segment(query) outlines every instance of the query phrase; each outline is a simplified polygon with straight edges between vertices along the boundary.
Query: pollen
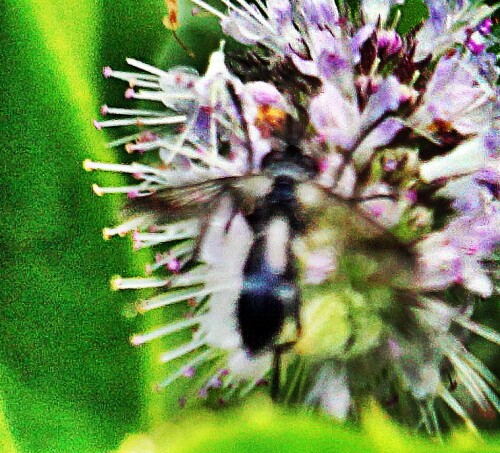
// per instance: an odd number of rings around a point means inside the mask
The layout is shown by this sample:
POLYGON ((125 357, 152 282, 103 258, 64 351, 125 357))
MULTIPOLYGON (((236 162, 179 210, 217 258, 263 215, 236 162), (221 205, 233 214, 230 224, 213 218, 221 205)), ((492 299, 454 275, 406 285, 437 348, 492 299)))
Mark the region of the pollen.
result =
POLYGON ((164 26, 168 29, 174 31, 179 28, 178 11, 178 0, 166 0, 165 3, 168 11, 168 15, 164 17, 163 22, 164 26))
POLYGON ((436 118, 429 126, 428 128, 431 133, 435 133, 439 135, 446 134, 453 132, 454 128, 452 123, 448 121, 442 119, 436 118))
POLYGON ((255 125, 261 132, 264 137, 270 137, 273 131, 280 131, 283 129, 287 115, 287 113, 279 108, 264 104, 258 107, 257 115, 255 121, 255 125))
POLYGON ((82 164, 84 169, 84 170, 89 172, 94 170, 92 161, 89 159, 85 159, 82 164))
POLYGON ((97 184, 93 184, 92 187, 93 192, 97 195, 100 196, 104 195, 105 191, 98 185, 97 184))

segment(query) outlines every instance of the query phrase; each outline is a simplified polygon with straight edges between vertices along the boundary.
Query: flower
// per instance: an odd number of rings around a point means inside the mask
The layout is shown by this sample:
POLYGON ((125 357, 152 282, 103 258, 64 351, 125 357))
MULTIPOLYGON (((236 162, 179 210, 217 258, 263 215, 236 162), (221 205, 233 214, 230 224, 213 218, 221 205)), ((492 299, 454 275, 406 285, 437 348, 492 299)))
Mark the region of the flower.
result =
POLYGON ((340 420, 359 411, 359 401, 371 394, 398 418, 437 434, 439 429, 434 401, 440 399, 472 428, 471 405, 499 408, 494 379, 484 364, 467 350, 466 330, 499 344, 499 334, 472 320, 475 304, 495 293, 496 250, 500 241, 500 101, 496 82, 499 72, 488 52, 492 8, 467 2, 427 1, 431 17, 418 28, 403 36, 395 29, 401 2, 363 2, 357 15, 326 0, 268 0, 267 4, 228 3, 225 13, 200 0, 193 3, 218 17, 225 33, 248 47, 247 53, 213 52, 205 75, 184 67, 164 71, 133 59, 126 61, 141 72, 104 71, 104 75, 129 82, 125 97, 156 103, 156 108, 140 110, 103 107, 102 114, 124 115, 126 119, 95 121, 95 127, 136 126, 139 131, 110 143, 131 152, 147 153, 149 163, 114 164, 85 161, 85 169, 128 173, 136 183, 121 187, 94 187, 96 194, 122 193, 130 197, 130 218, 117 227, 105 229, 104 236, 132 234, 135 248, 151 247, 158 252, 147 277, 113 279, 114 289, 160 288, 159 294, 137 304, 140 313, 185 302, 186 316, 131 339, 135 346, 191 328, 191 340, 162 354, 161 362, 182 361, 177 371, 157 386, 164 389, 180 378, 202 377, 182 404, 216 395, 224 400, 244 396, 271 377, 279 387, 278 399, 317 406, 340 420), (262 201, 278 184, 268 175, 295 174, 286 203, 283 194, 262 219, 262 201), (244 330, 240 300, 250 294, 250 319, 262 303, 270 317, 255 321, 254 330, 244 330), (301 160, 276 161, 276 152, 294 148, 301 160), (319 171, 296 176, 308 160, 313 160, 319 171), (264 259, 267 271, 249 272, 252 261, 264 259), (415 409, 399 411, 397 402, 403 396, 415 409), (446 383, 449 376, 459 385, 455 396, 446 383), (268 323, 269 338, 260 337, 261 323, 268 323), (290 271, 296 278, 283 278, 290 271))

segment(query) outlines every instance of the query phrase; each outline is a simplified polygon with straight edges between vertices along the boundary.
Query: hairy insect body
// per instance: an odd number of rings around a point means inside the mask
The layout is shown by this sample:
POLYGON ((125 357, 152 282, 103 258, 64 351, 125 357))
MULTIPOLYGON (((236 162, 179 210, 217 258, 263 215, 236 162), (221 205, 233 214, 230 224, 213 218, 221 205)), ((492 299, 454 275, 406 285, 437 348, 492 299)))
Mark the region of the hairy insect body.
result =
POLYGON ((287 317, 293 317, 299 322, 300 293, 297 283, 297 270, 291 245, 295 233, 295 213, 290 209, 296 202, 294 195, 294 182, 290 180, 287 187, 283 182, 275 181, 271 191, 263 201, 247 219, 256 237, 245 263, 243 271, 243 287, 238 301, 237 317, 243 344, 250 353, 256 354, 273 345, 280 333, 287 317))
POLYGON ((277 339, 283 328, 286 318, 292 317, 299 329, 300 323, 300 292, 298 284, 298 273, 292 245, 296 236, 304 231, 305 225, 300 216, 300 208, 297 196, 297 185, 307 171, 300 160, 299 149, 289 145, 283 154, 264 165, 275 178, 270 191, 255 207, 254 211, 245 217, 254 234, 254 241, 243 270, 243 285, 238 302, 237 311, 238 324, 243 344, 250 354, 256 354, 275 345, 277 339))

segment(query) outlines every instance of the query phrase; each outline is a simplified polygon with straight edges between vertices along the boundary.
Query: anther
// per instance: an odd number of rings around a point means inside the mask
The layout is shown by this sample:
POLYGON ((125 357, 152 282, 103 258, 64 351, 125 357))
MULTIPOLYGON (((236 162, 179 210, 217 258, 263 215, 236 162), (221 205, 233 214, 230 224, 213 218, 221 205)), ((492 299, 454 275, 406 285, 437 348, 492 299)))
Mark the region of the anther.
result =
POLYGON ((109 66, 104 66, 103 69, 102 73, 105 78, 108 78, 112 76, 113 71, 111 67, 109 66))
POLYGON ((96 184, 93 184, 92 187, 93 192, 97 195, 100 196, 104 195, 104 192, 101 187, 96 184))

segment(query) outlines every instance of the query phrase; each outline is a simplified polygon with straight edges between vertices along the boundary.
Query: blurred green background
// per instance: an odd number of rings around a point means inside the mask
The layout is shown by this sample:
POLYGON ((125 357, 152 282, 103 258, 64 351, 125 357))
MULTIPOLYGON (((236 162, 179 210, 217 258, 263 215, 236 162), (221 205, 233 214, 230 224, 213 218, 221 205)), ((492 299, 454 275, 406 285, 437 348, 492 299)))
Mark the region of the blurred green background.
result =
MULTIPOLYGON (((160 369, 157 365, 148 368, 148 354, 130 347, 128 337, 142 328, 140 319, 126 319, 122 308, 137 298, 137 294, 110 292, 109 281, 113 274, 132 276, 142 271, 145 257, 131 252, 128 240, 102 241, 101 228, 115 224, 119 198, 98 198, 91 192, 91 183, 117 184, 118 176, 84 172, 81 163, 85 158, 110 162, 121 158, 123 151, 105 149, 106 135, 93 130, 91 120, 97 116, 100 104, 123 105, 124 84, 105 82, 100 73, 104 64, 124 69, 127 56, 167 66, 183 63, 192 63, 160 22, 166 11, 163 0, 109 2, 90 0, 57 2, 6 0, 1 7, 2 50, 0 63, 2 68, 2 110, 1 131, 2 149, 0 202, 1 206, 0 365, 0 385, 5 413, 21 451, 105 451, 117 445, 126 433, 146 427, 155 413, 148 405, 152 379, 143 369, 160 369)), ((217 46, 216 28, 205 20, 180 32, 197 53, 201 67, 212 49, 217 46)), ((156 397, 156 407, 162 408, 161 397, 156 397)))
MULTIPOLYGON (((102 80, 101 67, 125 68, 125 58, 129 56, 164 67, 181 64, 195 65, 202 71, 210 52, 218 46, 219 28, 212 18, 190 18, 188 3, 182 1, 181 37, 196 54, 196 62, 189 58, 160 22, 166 12, 163 0, 86 0, 58 2, 47 0, 4 0, 1 10, 1 142, 0 238, 1 256, 0 321, 0 452, 104 452, 117 447, 127 433, 147 430, 178 409, 175 397, 152 394, 150 385, 166 373, 156 363, 155 347, 138 350, 129 346, 128 337, 156 320, 124 317, 123 310, 138 294, 110 292, 109 279, 114 273, 132 277, 141 271, 148 254, 133 253, 127 240, 102 241, 101 229, 116 222, 120 198, 96 198, 90 189, 93 182, 109 185, 119 182, 118 176, 83 172, 81 162, 86 158, 111 162, 123 159, 123 150, 107 150, 105 134, 95 131, 91 124, 101 104, 123 105, 123 83, 102 80)), ((258 412, 251 409, 234 415, 235 427, 207 415, 201 432, 188 422, 176 439, 189 438, 192 446, 172 446, 172 451, 227 451, 235 437, 241 439, 239 450, 248 452, 258 437, 263 452, 285 439, 295 439, 291 451, 316 444, 310 451, 330 451, 334 437, 345 451, 369 450, 368 445, 383 452, 385 441, 376 442, 378 427, 392 430, 380 417, 361 434, 348 434, 328 421, 294 417, 268 408, 263 416, 247 416, 258 412), (193 447, 194 437, 202 443, 193 447), (372 439, 367 445, 364 435, 372 439)), ((416 15, 423 14, 420 1, 408 2, 416 15)), ((402 441, 394 433, 395 445, 402 441)), ((134 451, 148 451, 145 446, 134 451)))

